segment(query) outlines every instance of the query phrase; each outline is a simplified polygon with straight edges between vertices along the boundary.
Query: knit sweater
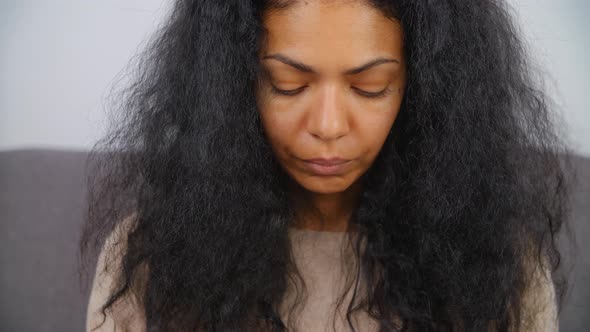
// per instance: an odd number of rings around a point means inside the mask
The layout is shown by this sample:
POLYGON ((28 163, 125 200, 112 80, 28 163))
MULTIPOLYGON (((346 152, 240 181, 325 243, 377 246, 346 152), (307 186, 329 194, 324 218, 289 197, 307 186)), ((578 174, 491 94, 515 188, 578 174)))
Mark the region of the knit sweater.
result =
MULTIPOLYGON (((292 282, 283 301, 279 306, 279 313, 287 326, 295 327, 297 331, 313 332, 336 331, 351 331, 345 316, 346 310, 351 300, 355 284, 350 284, 358 263, 354 261, 354 247, 344 232, 317 231, 295 228, 291 228, 289 234, 292 243, 293 259, 305 283, 308 298, 300 307, 301 311, 291 311, 290 305, 296 302, 296 290, 300 285, 296 281, 292 282), (348 289, 341 305, 337 307, 337 300, 348 289)), ((523 322, 521 331, 550 332, 558 331, 558 325, 555 301, 555 294, 552 282, 538 272, 524 298, 525 311, 535 307, 537 313, 534 319, 523 322)), ((99 309, 106 301, 113 281, 112 275, 104 271, 105 259, 105 248, 113 246, 115 233, 107 239, 99 256, 87 310, 87 331, 101 323, 102 319, 99 309)), ((146 331, 142 310, 136 310, 135 301, 129 300, 116 302, 111 315, 107 314, 106 319, 99 329, 95 330, 99 332, 128 331, 146 331)), ((351 320, 356 330, 366 332, 378 331, 378 324, 363 309, 351 316, 351 320)), ((361 276, 354 304, 363 299, 365 281, 361 276)), ((360 250, 364 250, 367 242, 362 242, 360 250)))

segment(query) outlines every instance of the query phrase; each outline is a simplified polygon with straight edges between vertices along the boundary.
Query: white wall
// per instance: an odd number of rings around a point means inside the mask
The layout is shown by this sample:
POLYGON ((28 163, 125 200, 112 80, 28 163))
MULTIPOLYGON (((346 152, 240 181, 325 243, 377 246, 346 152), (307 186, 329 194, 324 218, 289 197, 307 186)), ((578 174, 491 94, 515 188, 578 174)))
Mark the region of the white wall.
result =
POLYGON ((11 149, 27 147, 51 147, 79 149, 88 149, 100 136, 106 123, 106 117, 103 103, 111 83, 135 53, 142 42, 146 41, 167 12, 167 1, 157 0, 0 0, 0 149, 11 149))
MULTIPOLYGON (((79 149, 88 149, 102 133, 105 122, 103 100, 112 81, 151 33, 167 12, 170 1, 154 0, 3 0, 0 4, 0 150, 34 147, 49 147, 79 149)), ((590 157, 590 103, 584 94, 590 86, 590 65, 587 59, 590 49, 590 24, 583 22, 590 14, 590 2, 586 0, 509 0, 517 11, 537 60, 546 68, 551 90, 565 118, 572 139, 573 149, 590 157)))
POLYGON ((520 23, 534 57, 545 70, 549 91, 556 102, 560 113, 564 116, 574 150, 586 156, 590 156, 590 102, 586 95, 590 86, 590 63, 588 59, 590 48, 590 23, 586 20, 590 14, 590 0, 509 0, 517 12, 520 23))

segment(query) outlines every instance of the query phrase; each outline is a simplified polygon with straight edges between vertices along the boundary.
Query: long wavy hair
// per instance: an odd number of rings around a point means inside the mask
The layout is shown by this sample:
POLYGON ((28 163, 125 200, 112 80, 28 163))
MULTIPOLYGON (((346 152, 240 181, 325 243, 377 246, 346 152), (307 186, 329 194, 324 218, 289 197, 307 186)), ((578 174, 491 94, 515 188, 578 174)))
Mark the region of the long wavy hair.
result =
MULTIPOLYGON (((534 269, 545 268, 550 271, 560 300, 565 290, 566 280, 558 277, 560 258, 556 237, 568 220, 568 148, 554 108, 507 5, 503 1, 441 0, 376 0, 364 2, 403 24, 407 63, 407 83, 402 106, 390 134, 371 168, 363 175, 365 186, 350 221, 366 241, 366 250, 354 252, 361 264, 355 274, 369 276, 365 309, 381 325, 381 331, 407 330, 432 331, 451 329, 458 321, 463 331, 482 331, 493 321, 498 331, 516 330, 523 315, 523 296, 534 269)), ((133 225, 126 237, 127 248, 118 254, 122 262, 116 286, 101 313, 129 294, 136 294, 149 331, 207 331, 288 330, 277 310, 292 276, 298 273, 293 264, 288 233, 295 211, 288 194, 288 177, 276 161, 260 123, 255 94, 256 83, 262 73, 257 51, 266 36, 261 20, 265 10, 285 10, 296 1, 282 0, 177 0, 166 21, 131 65, 130 82, 117 92, 111 131, 93 147, 88 159, 89 185, 87 220, 80 243, 84 263, 122 221, 133 215, 133 225)))

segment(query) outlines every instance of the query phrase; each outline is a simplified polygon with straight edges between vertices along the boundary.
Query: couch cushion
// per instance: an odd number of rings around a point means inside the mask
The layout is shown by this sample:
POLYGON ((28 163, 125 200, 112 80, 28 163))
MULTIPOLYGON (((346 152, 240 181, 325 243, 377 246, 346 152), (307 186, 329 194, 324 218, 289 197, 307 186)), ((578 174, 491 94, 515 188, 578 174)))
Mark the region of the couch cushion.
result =
POLYGON ((43 150, 39 151, 13 151, 0 153, 0 266, 0 331, 84 331, 87 294, 81 290, 77 275, 77 246, 81 228, 83 207, 85 202, 85 181, 83 175, 85 152, 43 150))

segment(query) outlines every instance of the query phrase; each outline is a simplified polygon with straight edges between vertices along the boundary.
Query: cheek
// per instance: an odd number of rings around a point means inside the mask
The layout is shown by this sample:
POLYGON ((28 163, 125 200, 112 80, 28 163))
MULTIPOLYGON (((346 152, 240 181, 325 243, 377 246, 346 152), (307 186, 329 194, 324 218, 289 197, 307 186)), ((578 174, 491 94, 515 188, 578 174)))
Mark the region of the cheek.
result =
POLYGON ((277 112, 269 112, 262 109, 260 115, 262 125, 267 139, 275 151, 275 152, 279 153, 291 140, 293 129, 294 122, 283 114, 277 114, 277 112))
POLYGON ((385 141, 390 133, 391 129, 399 111, 397 107, 389 110, 371 110, 374 112, 364 112, 356 117, 355 123, 356 125, 356 135, 355 135, 363 149, 364 163, 368 165, 372 163, 380 151, 385 141))

